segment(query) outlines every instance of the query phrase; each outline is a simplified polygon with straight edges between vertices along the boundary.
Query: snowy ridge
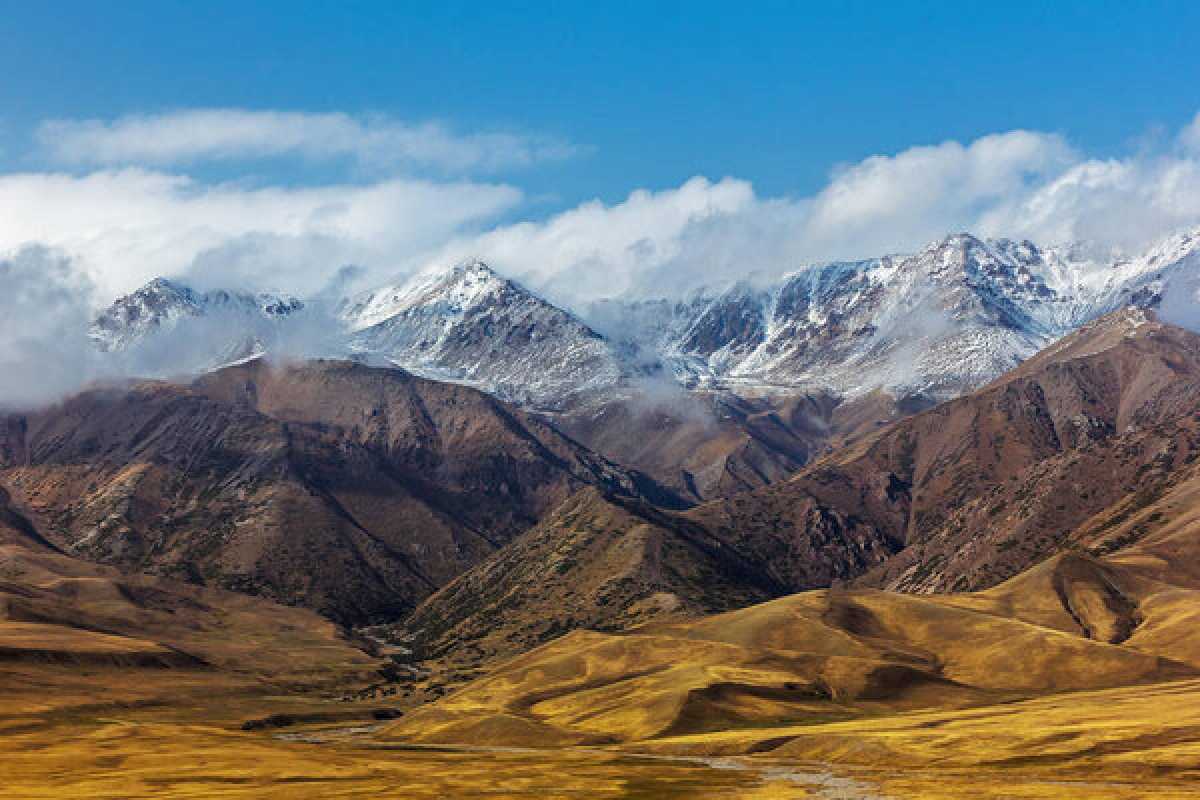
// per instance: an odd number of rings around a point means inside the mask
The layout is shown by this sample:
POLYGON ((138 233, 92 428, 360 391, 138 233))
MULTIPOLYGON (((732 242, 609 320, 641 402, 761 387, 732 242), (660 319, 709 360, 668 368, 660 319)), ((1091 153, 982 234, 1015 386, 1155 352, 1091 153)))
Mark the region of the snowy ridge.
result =
POLYGON ((351 346, 356 352, 381 357, 398 366, 428 377, 470 383, 522 404, 550 408, 615 386, 623 376, 622 364, 610 343, 574 316, 550 304, 515 283, 503 278, 480 261, 469 261, 443 271, 422 274, 403 284, 371 292, 343 306, 342 318, 352 333, 351 346))
POLYGON ((136 291, 120 298, 93 321, 88 334, 97 348, 126 373, 152 377, 201 372, 258 357, 270 351, 288 350, 283 342, 300 328, 294 321, 310 315, 306 304, 293 296, 275 293, 255 293, 219 290, 200 292, 170 280, 158 278, 136 291))
MULTIPOLYGON (((694 386, 767 390, 780 388, 823 387, 851 397, 880 388, 899 394, 924 393, 940 400, 981 385, 1087 321, 1124 306, 1156 306, 1169 282, 1195 273, 1200 232, 1176 235, 1134 259, 1106 257, 1080 245, 1043 249, 1028 241, 982 240, 968 234, 951 235, 913 255, 809 266, 764 289, 739 284, 719 293, 698 293, 681 302, 641 301, 624 306, 634 350, 655 352, 681 383, 694 386), (658 313, 659 325, 646 321, 658 313)), ((609 330, 620 330, 621 304, 605 303, 595 309, 609 330)))
MULTIPOLYGON (((1120 307, 1158 307, 1167 293, 1179 317, 1192 312, 1200 282, 1200 230, 1172 236, 1133 258, 1079 244, 1042 248, 1030 242, 955 234, 911 254, 803 267, 764 287, 742 282, 720 290, 699 290, 680 300, 605 301, 586 308, 582 318, 551 304, 478 261, 464 262, 342 301, 333 331, 321 331, 335 352, 397 366, 431 378, 471 384, 523 405, 554 409, 623 391, 635 377, 658 372, 686 387, 743 391, 831 390, 848 398, 879 389, 944 399, 981 386, 1082 325, 1120 307), (1168 291, 1182 285, 1192 294, 1168 291)), ((217 318, 219 332, 207 361, 192 357, 187 362, 220 364, 272 349, 272 331, 285 330, 306 316, 303 302, 281 295, 222 292, 200 293, 161 279, 116 302, 93 326, 92 336, 103 351, 144 347, 186 320, 217 318)))
POLYGON ((303 310, 305 306, 301 300, 288 295, 268 293, 249 293, 220 290, 202 293, 164 278, 157 278, 135 292, 119 298, 94 321, 89 331, 90 337, 102 351, 124 350, 154 334, 174 329, 184 320, 221 315, 277 321, 303 310))

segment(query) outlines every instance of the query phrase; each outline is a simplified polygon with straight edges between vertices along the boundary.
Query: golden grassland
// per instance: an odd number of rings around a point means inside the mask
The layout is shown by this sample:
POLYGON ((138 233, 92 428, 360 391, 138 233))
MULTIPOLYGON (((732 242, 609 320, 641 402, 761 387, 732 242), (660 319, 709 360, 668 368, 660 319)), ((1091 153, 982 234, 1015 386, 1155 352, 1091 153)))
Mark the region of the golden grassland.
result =
POLYGON ((200 798, 451 798, 464 797, 525 798, 591 797, 600 798, 773 798, 805 797, 803 788, 762 783, 755 772, 716 769, 699 764, 639 760, 620 754, 556 752, 388 751, 342 743, 312 744, 283 742, 264 734, 241 733, 222 726, 109 718, 49 733, 29 732, 6 736, 0 761, 0 779, 9 798, 122 798, 145 797, 200 798))
POLYGON ((1075 554, 1058 556, 994 589, 974 594, 918 597, 866 590, 809 592, 692 622, 651 625, 628 634, 575 632, 510 661, 461 690, 388 726, 376 736, 395 741, 607 747, 629 751, 803 764, 816 763, 859 771, 888 797, 941 798, 1195 797, 1200 790, 1200 629, 1194 625, 1200 598, 1196 590, 1161 582, 1139 564, 1075 554))
POLYGON ((638 759, 622 753, 417 750, 369 741, 380 704, 374 692, 356 692, 380 680, 380 662, 315 614, 239 595, 140 576, 130 576, 58 555, 0 545, 0 797, 10 800, 29 798, 339 798, 571 797, 622 798, 788 798, 805 796, 791 781, 763 781, 756 770, 718 769, 695 761, 638 759), (297 732, 326 742, 287 740, 297 732))
MULTIPOLYGON (((24 715, 5 714, 0 726, 0 781, 6 798, 435 798, 819 798, 920 800, 1014 798, 1070 800, 1196 797, 1199 774, 1200 681, 1190 680, 1149 686, 1064 694, 979 708, 890 714, 815 725, 718 731, 598 748, 561 747, 536 750, 478 747, 414 748, 381 741, 369 718, 262 731, 242 731, 240 721, 270 714, 336 712, 341 704, 309 695, 195 694, 159 704, 91 706, 24 715), (731 758, 720 754, 750 752, 783 737, 788 743, 768 753, 731 758), (645 758, 642 751, 669 759, 645 758)), ((126 670, 124 679, 152 685, 144 670, 126 670)))
POLYGON ((1146 555, 1104 559, 1061 555, 986 593, 917 598, 868 590, 811 592, 696 621, 659 623, 623 635, 577 631, 507 662, 442 699, 388 723, 372 714, 396 696, 346 701, 355 688, 377 679, 380 663, 315 615, 235 595, 112 574, 62 558, 6 554, 0 625, 0 784, 5 798, 380 798, 827 798, 921 800, 1013 798, 1073 800, 1195 797, 1200 789, 1200 638, 1196 590, 1159 581, 1146 555))

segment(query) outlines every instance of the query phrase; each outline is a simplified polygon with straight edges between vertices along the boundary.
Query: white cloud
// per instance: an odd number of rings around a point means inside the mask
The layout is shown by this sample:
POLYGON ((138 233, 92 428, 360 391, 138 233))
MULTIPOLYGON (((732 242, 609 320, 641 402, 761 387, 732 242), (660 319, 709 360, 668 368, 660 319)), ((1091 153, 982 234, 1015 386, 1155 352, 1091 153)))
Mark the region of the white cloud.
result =
POLYGON ((966 146, 955 142, 910 149, 894 156, 876 156, 836 170, 823 190, 809 198, 765 198, 757 195, 749 183, 729 178, 715 183, 698 177, 675 189, 656 192, 637 191, 613 206, 591 202, 542 222, 512 225, 448 245, 436 258, 447 262, 474 254, 567 304, 624 294, 677 294, 699 286, 754 276, 768 277, 814 261, 866 257, 913 248, 955 230, 975 228, 997 205, 1025 196, 1078 161, 1070 147, 1058 136, 1019 131, 982 138, 966 146))
POLYGON ((1088 161, 1077 164, 1032 191, 1006 199, 979 216, 978 228, 987 233, 1007 232, 1050 242, 1090 240, 1135 251, 1154 239, 1200 222, 1200 161, 1190 158, 1157 157, 1148 159, 1088 161))
POLYGON ((853 242, 877 252, 908 246, 956 230, 973 227, 981 214, 995 204, 1026 193, 1034 186, 1073 164, 1078 158, 1060 136, 1024 131, 985 136, 965 146, 953 141, 930 147, 915 147, 893 156, 875 156, 835 172, 830 184, 815 197, 806 225, 808 239, 814 247, 825 246, 829 254, 853 242))
POLYGON ((1043 241, 1090 240, 1134 251, 1153 240, 1180 229, 1200 224, 1200 113, 1164 149, 1123 159, 1078 160, 1028 191, 1013 193, 1000 199, 979 216, 978 228, 986 233, 1013 232, 1043 241))
MULTIPOLYGON (((743 180, 694 178, 673 189, 637 190, 618 203, 589 202, 542 220, 484 228, 520 206, 523 192, 509 185, 463 181, 388 180, 366 185, 330 184, 299 188, 203 182, 179 174, 147 168, 104 170, 85 175, 35 173, 0 176, 0 254, 32 241, 60 247, 84 269, 104 301, 161 274, 201 284, 283 289, 306 295, 322 287, 333 270, 351 262, 367 269, 361 284, 384 280, 419 267, 477 256, 566 304, 623 294, 675 295, 694 287, 760 274, 775 274, 814 261, 857 258, 912 249, 958 229, 1049 242, 1086 238, 1135 249, 1170 231, 1200 223, 1200 116, 1156 152, 1109 160, 1088 159, 1057 134, 1014 131, 872 157, 834 169, 826 186, 809 197, 763 197, 743 180)), ((186 125, 179 141, 166 135, 162 159, 245 149, 252 135, 189 141, 186 125)), ((340 122, 297 141, 281 136, 278 147, 332 152, 343 128, 340 122)), ((100 128, 121 154, 124 132, 140 129, 120 121, 100 128)), ((353 131, 372 128, 343 115, 301 115, 349 121, 353 131)), ((144 118, 153 127, 184 116, 144 118)))
MULTIPOLYGON (((8 401, 47 398, 95 374, 82 335, 94 307, 159 275, 181 278, 200 287, 276 288, 312 297, 347 263, 364 268, 356 286, 376 284, 421 267, 476 255, 561 302, 581 308, 590 300, 621 295, 676 296, 696 286, 782 272, 810 262, 909 251, 955 230, 1052 242, 1085 238, 1134 250, 1171 231, 1200 224, 1200 115, 1156 151, 1109 159, 1088 158, 1056 134, 1016 131, 876 156, 834 170, 826 186, 808 197, 762 197, 745 180, 694 178, 673 189, 634 191, 618 203, 587 202, 543 220, 495 226, 497 219, 518 209, 525 195, 512 185, 471 181, 390 179, 363 184, 331 183, 300 187, 207 182, 176 172, 142 166, 80 173, 0 174, 0 374, 37 382, 6 391, 8 401)), ((82 161, 155 163, 289 153, 317 159, 337 154, 366 161, 405 137, 403 126, 334 115, 224 117, 225 112, 189 112, 57 128, 59 156, 82 161), (214 121, 242 123, 206 130, 195 122, 215 113, 214 121)), ((452 166, 537 160, 520 143, 505 147, 418 135, 403 158, 452 166)), ((313 344, 306 339, 293 349, 307 352, 313 344)))
POLYGON ((514 207, 523 196, 517 188, 495 184, 393 180, 367 185, 329 185, 310 188, 250 187, 237 184, 204 184, 183 176, 139 169, 77 175, 36 173, 0 176, 0 254, 33 242, 58 248, 70 256, 97 286, 97 296, 106 301, 157 276, 187 276, 198 283, 285 289, 302 294, 317 290, 340 267, 351 262, 375 269, 374 280, 408 268, 419 254, 514 207))
POLYGON ((23 249, 0 261, 0 316, 3 332, 0 341, 0 411, 13 407, 24 407, 49 401, 93 378, 97 362, 96 353, 87 340, 87 327, 90 321, 92 288, 86 278, 65 257, 46 248, 34 246, 23 249))
POLYGON ((679 256, 691 228, 708 220, 751 214, 758 203, 750 184, 729 178, 716 183, 696 177, 677 188, 656 192, 636 190, 622 202, 609 206, 594 200, 539 223, 523 223, 502 227, 477 237, 453 242, 436 255, 432 265, 476 256, 566 302, 599 296, 608 296, 636 288, 652 268, 679 256))
POLYGON ((447 171, 496 170, 564 159, 576 153, 578 148, 554 138, 506 132, 457 133, 436 122, 412 123, 381 115, 355 116, 339 112, 325 113, 215 108, 183 110, 151 115, 130 115, 111 120, 52 120, 40 125, 36 138, 49 157, 64 164, 169 166, 207 161, 233 161, 288 156, 312 160, 349 159, 371 167, 425 166, 447 171))
POLYGON ((625 294, 676 295, 697 286, 753 276, 776 274, 813 262, 860 258, 912 250, 949 233, 967 230, 983 235, 1028 238, 1046 244, 1085 239, 1134 251, 1171 232, 1200 223, 1200 116, 1161 152, 1108 160, 1087 159, 1058 135, 1026 131, 988 135, 967 144, 952 142, 912 148, 892 156, 877 156, 834 170, 827 185, 812 197, 764 198, 743 181, 693 179, 676 189, 654 192, 637 191, 617 204, 588 203, 542 222, 512 225, 448 244, 434 259, 440 263, 473 254, 565 302, 584 305, 588 300, 625 294))
POLYGON ((1190 123, 1181 131, 1179 138, 1180 146, 1186 151, 1198 156, 1200 156, 1200 113, 1197 113, 1190 123))

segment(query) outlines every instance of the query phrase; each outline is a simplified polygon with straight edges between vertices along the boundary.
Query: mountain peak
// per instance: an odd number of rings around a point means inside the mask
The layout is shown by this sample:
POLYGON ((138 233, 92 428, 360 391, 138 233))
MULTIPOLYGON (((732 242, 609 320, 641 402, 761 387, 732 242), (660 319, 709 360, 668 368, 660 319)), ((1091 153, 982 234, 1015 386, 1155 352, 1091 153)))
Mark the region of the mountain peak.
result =
POLYGON ((472 257, 455 263, 445 271, 450 274, 461 275, 478 275, 498 278, 501 280, 507 280, 498 274, 495 270, 482 260, 476 257, 472 257))
POLYGON ((196 303, 199 294, 189 287, 174 280, 162 276, 158 276, 131 292, 118 298, 109 309, 111 310, 136 304, 155 303, 159 304, 172 302, 192 305, 196 303))
POLYGON ((374 354, 420 375, 483 387, 507 399, 541 407, 555 407, 578 395, 596 392, 620 382, 622 367, 607 341, 569 312, 554 305, 499 274, 479 259, 468 259, 446 268, 425 270, 401 284, 366 294, 342 309, 343 320, 353 334, 352 346, 361 352, 374 354))
POLYGON ((435 307, 454 314, 483 302, 486 298, 505 290, 522 290, 479 259, 473 258, 444 267, 433 267, 417 273, 401 283, 365 293, 346 305, 342 313, 353 330, 362 330, 375 326, 395 317, 418 309, 435 307))
POLYGON ((968 232, 958 232, 929 244, 911 259, 915 263, 942 267, 965 268, 973 264, 990 264, 998 262, 1026 263, 1040 258, 1040 250, 1030 242, 1016 242, 1006 239, 982 239, 968 232))
POLYGON ((88 334, 100 349, 107 352, 125 350, 157 332, 175 328, 181 320, 206 317, 214 313, 232 317, 228 334, 238 344, 233 348, 238 359, 256 347, 244 346, 244 342, 264 320, 271 321, 279 320, 304 309, 304 302, 290 295, 266 292, 254 293, 218 289, 206 292, 199 292, 177 281, 159 276, 132 293, 120 297, 93 321, 88 334), (239 318, 245 321, 245 326, 237 322, 239 318))
POLYGON ((158 276, 148 282, 134 293, 145 291, 154 290, 191 291, 188 288, 179 284, 174 281, 163 276, 158 276))

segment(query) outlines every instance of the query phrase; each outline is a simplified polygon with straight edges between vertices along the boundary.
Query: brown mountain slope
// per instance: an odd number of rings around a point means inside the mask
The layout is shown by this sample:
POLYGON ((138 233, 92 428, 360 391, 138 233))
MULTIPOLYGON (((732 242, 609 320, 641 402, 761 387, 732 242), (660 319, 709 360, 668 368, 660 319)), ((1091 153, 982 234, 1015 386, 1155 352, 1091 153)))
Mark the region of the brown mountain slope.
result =
POLYGON ((4 488, 0 486, 0 545, 17 545, 43 551, 58 551, 57 547, 39 533, 27 517, 19 510, 13 507, 12 499, 10 495, 4 488))
POLYGON ((346 623, 395 618, 455 576, 503 545, 581 488, 597 484, 614 493, 670 500, 648 481, 611 464, 547 426, 476 390, 419 379, 402 372, 331 361, 279 368, 258 362, 208 375, 190 386, 156 383, 87 392, 50 409, 9 421, 0 479, 47 536, 72 553, 128 569, 142 569, 268 596, 292 604, 304 604, 346 623))
POLYGON ((781 588, 762 577, 761 572, 697 526, 688 526, 647 505, 611 496, 590 488, 577 493, 529 531, 424 601, 404 625, 413 635, 420 656, 471 666, 520 653, 578 627, 620 631, 657 618, 694 616, 752 604, 780 594, 781 588))
POLYGON ((1122 311, 1092 323, 986 388, 899 422, 818 461, 787 482, 701 506, 684 514, 769 569, 773 578, 795 590, 858 578, 862 584, 912 591, 957 591, 992 586, 1057 551, 1073 528, 1131 495, 1156 496, 1195 455, 1200 444, 1195 415, 1200 403, 1200 337, 1133 311, 1122 311))
POLYGON ((1113 554, 1114 559, 1145 577, 1194 589, 1200 589, 1200 460, 1171 473, 1090 518, 1072 533, 1072 543, 1097 555, 1113 554))
POLYGON ((881 392, 847 402, 828 394, 741 396, 728 391, 703 394, 676 390, 658 395, 641 391, 606 403, 549 416, 552 423, 597 452, 643 472, 693 502, 706 501, 782 481, 820 455, 865 432, 929 406, 917 397, 900 402, 881 392))
MULTIPOLYGON (((984 390, 901 421, 826 456, 784 483, 710 502, 678 514, 631 515, 598 497, 576 502, 427 601, 405 626, 435 657, 474 662, 510 655, 572 629, 626 630, 657 615, 663 618, 738 608, 750 601, 806 589, 853 583, 922 592, 988 588, 1063 549, 1081 546, 1070 532, 1093 517, 1132 516, 1131 505, 1146 510, 1135 521, 1155 513, 1147 504, 1183 478, 1200 444, 1195 415, 1200 411, 1200 337, 1124 312, 1089 327, 984 390), (627 585, 605 580, 609 573, 637 575, 627 585)), ((1114 531, 1101 553, 1132 541, 1130 532, 1114 531)), ((1094 623, 1110 633, 1129 621, 1110 620, 1094 623)), ((1127 605, 1118 591, 1109 601, 1127 605)))

